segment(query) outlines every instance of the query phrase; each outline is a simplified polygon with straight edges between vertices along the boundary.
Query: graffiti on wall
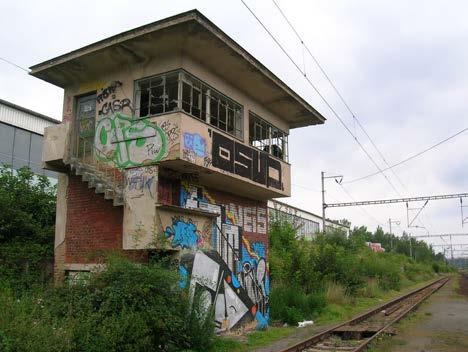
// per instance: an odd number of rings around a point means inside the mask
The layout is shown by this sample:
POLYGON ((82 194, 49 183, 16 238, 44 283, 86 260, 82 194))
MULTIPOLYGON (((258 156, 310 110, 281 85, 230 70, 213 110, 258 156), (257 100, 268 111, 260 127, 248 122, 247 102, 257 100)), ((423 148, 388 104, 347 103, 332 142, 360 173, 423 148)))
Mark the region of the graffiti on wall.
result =
POLYGON ((184 144, 186 149, 193 151, 196 156, 199 157, 204 157, 207 155, 206 146, 206 142, 205 140, 202 136, 197 133, 192 134, 190 133, 185 132, 184 135, 184 144))
POLYGON ((243 238, 242 254, 241 259, 238 264, 239 280, 242 284, 242 286, 247 288, 247 292, 250 298, 256 305, 258 310, 256 319, 262 324, 267 325, 269 316, 269 276, 267 270, 265 245, 260 242, 254 242, 250 243, 246 238, 243 238))
POLYGON ((101 88, 101 92, 97 95, 96 102, 99 104, 98 115, 102 116, 110 114, 114 114, 118 112, 123 112, 127 108, 132 113, 131 101, 127 98, 119 99, 116 96, 116 89, 122 86, 122 82, 118 81, 114 81, 105 88, 101 88))
MULTIPOLYGON (((183 246, 180 239, 174 242, 173 247, 191 248, 197 251, 188 262, 182 263, 179 270, 182 276, 182 286, 185 287, 190 282, 191 292, 201 290, 207 297, 206 301, 214 305, 216 325, 218 330, 225 330, 247 322, 255 320, 258 327, 264 327, 268 324, 269 314, 269 277, 267 265, 267 251, 266 238, 264 243, 257 240, 250 242, 246 236, 246 231, 256 235, 266 234, 267 222, 266 207, 241 205, 231 202, 225 205, 218 203, 204 188, 182 181, 180 193, 180 205, 187 208, 197 209, 219 215, 213 223, 210 241, 210 251, 201 253, 199 244, 193 238, 190 246, 183 246), (226 300, 232 303, 227 305, 226 300)), ((167 234, 172 237, 175 231, 171 229, 167 234)))
POLYGON ((178 217, 174 217, 172 221, 172 225, 166 227, 165 231, 164 231, 166 238, 171 238, 171 244, 173 248, 193 248, 197 246, 200 238, 198 233, 197 226, 190 220, 185 220, 178 217))
POLYGON ((182 258, 179 271, 182 274, 180 283, 181 287, 189 287, 191 296, 196 295, 201 298, 201 303, 205 305, 205 312, 211 307, 214 307, 215 322, 215 326, 218 331, 230 329, 241 323, 250 321, 255 318, 257 311, 256 305, 251 300, 239 282, 236 277, 216 251, 196 251, 195 253, 187 254, 182 258))
POLYGON ((283 189, 281 163, 277 160, 271 157, 266 153, 245 145, 216 132, 213 132, 212 147, 212 166, 216 167, 227 172, 234 173, 240 176, 261 184, 281 190, 283 189))
POLYGON ((164 120, 166 121, 162 121, 160 125, 161 129, 165 132, 170 143, 173 143, 177 141, 180 135, 180 127, 175 123, 169 120, 164 120))
POLYGON ((154 186, 157 181, 157 167, 151 166, 143 168, 133 168, 126 171, 124 181, 126 197, 133 199, 143 197, 147 195, 151 198, 155 197, 154 191, 155 187, 154 186))
POLYGON ((167 156, 168 152, 168 141, 166 133, 157 125, 147 120, 134 120, 130 117, 119 113, 113 115, 104 117, 97 123, 95 137, 95 146, 98 158, 105 161, 111 161, 120 168, 124 168, 157 162, 167 156))
MULTIPOLYGON (((216 202, 205 189, 183 182, 180 193, 180 204, 182 207, 195 208, 207 208, 207 204, 223 206, 225 211, 226 224, 236 225, 242 227, 243 231, 250 233, 266 234, 267 230, 267 211, 266 207, 242 205, 231 202, 216 202)), ((215 212, 217 211, 212 208, 207 211, 215 212)))
POLYGON ((201 248, 205 248, 209 247, 209 239, 212 228, 212 221, 198 221, 191 218, 180 216, 172 216, 171 220, 171 224, 165 227, 164 232, 165 238, 170 239, 172 248, 188 249, 201 248))

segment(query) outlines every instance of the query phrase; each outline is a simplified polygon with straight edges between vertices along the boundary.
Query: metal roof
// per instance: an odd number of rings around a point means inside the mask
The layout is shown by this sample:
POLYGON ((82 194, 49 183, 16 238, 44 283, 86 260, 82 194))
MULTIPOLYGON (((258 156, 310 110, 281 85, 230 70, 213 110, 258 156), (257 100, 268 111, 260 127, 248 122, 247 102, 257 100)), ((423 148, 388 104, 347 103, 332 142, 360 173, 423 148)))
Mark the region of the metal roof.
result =
POLYGON ((44 128, 53 124, 59 124, 61 121, 52 118, 47 116, 17 105, 7 101, 0 99, 0 122, 15 126, 35 133, 43 135, 44 131, 44 128))

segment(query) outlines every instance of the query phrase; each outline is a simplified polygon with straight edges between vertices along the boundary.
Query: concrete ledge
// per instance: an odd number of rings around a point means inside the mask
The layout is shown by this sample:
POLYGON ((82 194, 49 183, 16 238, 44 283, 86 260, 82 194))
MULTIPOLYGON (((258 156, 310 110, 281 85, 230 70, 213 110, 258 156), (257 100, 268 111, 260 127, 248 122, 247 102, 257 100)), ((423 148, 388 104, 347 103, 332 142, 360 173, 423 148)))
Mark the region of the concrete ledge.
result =
MULTIPOLYGON (((58 163, 66 164, 69 158, 70 130, 70 125, 67 123, 63 123, 58 125, 52 126, 45 128, 44 133, 43 144, 42 161, 45 167, 55 169, 55 165, 60 164, 58 163)), ((55 171, 61 171, 60 169, 55 171)))

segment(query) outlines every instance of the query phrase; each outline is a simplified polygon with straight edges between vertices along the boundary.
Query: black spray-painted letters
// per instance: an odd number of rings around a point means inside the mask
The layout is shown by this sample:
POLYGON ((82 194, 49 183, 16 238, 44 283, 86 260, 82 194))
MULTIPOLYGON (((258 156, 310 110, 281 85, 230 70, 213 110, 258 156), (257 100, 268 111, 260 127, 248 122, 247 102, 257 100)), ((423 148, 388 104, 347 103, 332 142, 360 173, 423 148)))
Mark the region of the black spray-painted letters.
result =
POLYGON ((227 172, 234 173, 242 177, 247 178, 253 181, 264 185, 270 187, 282 190, 282 178, 281 163, 277 160, 272 158, 266 153, 244 145, 233 140, 216 132, 213 132, 212 151, 212 165, 227 172))

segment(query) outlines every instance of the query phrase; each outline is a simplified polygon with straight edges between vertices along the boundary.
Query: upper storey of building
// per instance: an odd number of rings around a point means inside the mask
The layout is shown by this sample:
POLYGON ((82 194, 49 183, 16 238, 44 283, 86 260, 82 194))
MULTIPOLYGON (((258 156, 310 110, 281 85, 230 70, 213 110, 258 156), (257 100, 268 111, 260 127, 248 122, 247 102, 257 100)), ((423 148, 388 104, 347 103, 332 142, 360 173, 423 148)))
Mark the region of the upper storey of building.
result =
MULTIPOLYGON (((290 166, 288 162, 288 137, 290 129, 323 123, 326 119, 263 65, 199 12, 193 10, 125 32, 31 67, 31 74, 65 89, 63 121, 69 122, 70 154, 77 154, 85 141, 93 145, 96 158, 122 168, 159 163, 177 171, 198 173, 201 179, 219 188, 229 187, 232 192, 241 191, 252 197, 265 199, 290 195, 290 166)), ((55 155, 43 159, 52 168, 55 155)))

